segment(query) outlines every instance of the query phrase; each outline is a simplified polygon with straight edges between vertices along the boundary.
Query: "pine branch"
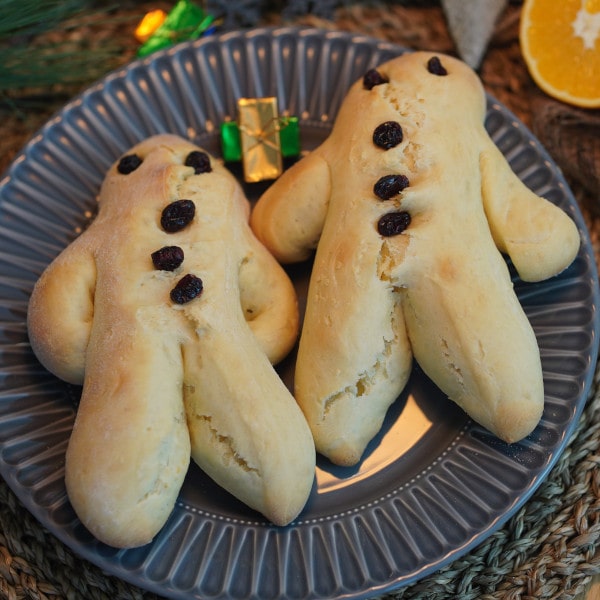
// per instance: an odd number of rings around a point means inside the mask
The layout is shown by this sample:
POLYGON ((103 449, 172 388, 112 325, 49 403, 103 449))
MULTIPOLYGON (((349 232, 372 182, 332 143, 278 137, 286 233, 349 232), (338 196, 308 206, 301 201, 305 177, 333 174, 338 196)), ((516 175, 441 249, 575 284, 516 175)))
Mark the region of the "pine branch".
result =
POLYGON ((12 37, 23 35, 34 35, 52 29, 62 22, 80 12, 93 6, 93 0, 68 0, 62 1, 58 0, 2 0, 2 14, 0 18, 0 39, 8 40, 12 37))
POLYGON ((29 88, 36 89, 59 85, 85 84, 93 81, 122 63, 124 40, 102 39, 95 41, 91 32, 111 24, 109 8, 91 0, 2 0, 2 12, 0 18, 0 96, 8 97, 29 88))

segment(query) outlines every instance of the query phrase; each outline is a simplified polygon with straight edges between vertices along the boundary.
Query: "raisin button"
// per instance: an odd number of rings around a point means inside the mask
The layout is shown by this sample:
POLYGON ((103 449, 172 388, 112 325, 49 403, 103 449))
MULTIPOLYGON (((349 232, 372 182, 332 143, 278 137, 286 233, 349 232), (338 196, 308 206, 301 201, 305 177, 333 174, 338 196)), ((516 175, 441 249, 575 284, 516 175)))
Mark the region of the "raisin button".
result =
POLYGON ((363 86, 365 90, 370 90, 377 85, 385 84, 390 81, 375 69, 371 69, 363 76, 363 86))
POLYGON ((161 217, 161 225, 164 230, 169 233, 178 232, 187 226, 193 219, 195 215, 195 203, 191 200, 184 199, 175 201, 168 205, 163 211, 161 217))
POLYGON ((409 186, 409 180, 405 175, 391 174, 382 177, 375 183, 373 190, 377 197, 383 200, 388 200, 397 195, 407 187, 409 186))
POLYGON ((194 168, 195 174, 207 173, 212 171, 212 169, 209 156, 205 152, 199 151, 193 151, 189 153, 184 162, 185 166, 189 166, 194 168))
POLYGON ((166 246, 150 254, 156 270, 174 271, 181 265, 184 259, 184 253, 181 247, 175 246, 166 246))
POLYGON ((125 175, 129 174, 137 169, 142 163, 142 158, 135 154, 131 154, 122 157, 119 162, 117 166, 118 172, 125 175))
POLYGON ((403 133, 401 125, 397 122, 393 121, 388 121, 381 124, 374 130, 373 137, 373 141, 375 145, 385 150, 388 150, 400 144, 403 139, 403 133))
POLYGON ((411 218, 409 213, 405 211, 399 211, 395 212, 391 212, 384 215, 379 219, 377 227, 379 233, 383 236, 389 237, 397 235, 403 232, 410 224, 411 218))
POLYGON ((200 278, 192 274, 187 274, 179 280, 175 287, 171 290, 170 297, 173 302, 177 304, 184 304, 199 296, 203 290, 203 283, 200 278))
POLYGON ((442 65, 440 60, 438 56, 434 56, 429 59, 427 64, 427 68, 429 72, 435 75, 442 76, 447 75, 447 71, 443 65, 442 65))

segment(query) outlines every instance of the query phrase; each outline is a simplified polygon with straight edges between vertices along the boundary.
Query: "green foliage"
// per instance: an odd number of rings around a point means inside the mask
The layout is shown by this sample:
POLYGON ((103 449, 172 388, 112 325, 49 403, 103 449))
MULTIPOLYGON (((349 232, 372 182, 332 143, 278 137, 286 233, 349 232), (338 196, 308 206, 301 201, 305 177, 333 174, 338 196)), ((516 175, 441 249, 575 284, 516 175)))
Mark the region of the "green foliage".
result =
POLYGON ((19 34, 27 35, 39 33, 56 26, 62 21, 91 6, 92 2, 88 0, 35 0, 31 1, 23 0, 2 0, 1 4, 0 29, 0 38, 6 39, 19 34))
POLYGON ((123 49, 119 40, 103 39, 90 35, 92 31, 111 19, 110 7, 91 0, 0 0, 0 95, 5 99, 25 90, 89 83, 117 66, 123 49))

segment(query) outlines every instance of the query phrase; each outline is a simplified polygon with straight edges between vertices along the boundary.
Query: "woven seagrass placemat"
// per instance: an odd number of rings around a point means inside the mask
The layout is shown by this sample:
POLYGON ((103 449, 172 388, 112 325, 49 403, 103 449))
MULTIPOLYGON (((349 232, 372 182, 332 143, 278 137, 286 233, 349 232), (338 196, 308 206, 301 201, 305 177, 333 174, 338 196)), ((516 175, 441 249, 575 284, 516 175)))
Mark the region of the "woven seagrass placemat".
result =
MULTIPOLYGON (((592 577, 600 574, 600 385, 600 370, 597 370, 587 405, 572 437, 554 468, 531 499, 501 528, 471 552, 440 571, 385 598, 536 599, 582 597, 592 577)), ((23 507, 4 482, 0 482, 0 598, 21 599, 156 599, 156 595, 141 590, 104 573, 97 567, 80 559, 37 522, 23 507)), ((345 2, 330 18, 312 15, 296 16, 283 12, 259 14, 251 25, 294 23, 359 32, 410 47, 455 53, 442 11, 435 2, 374 4, 345 2)), ((543 125, 536 122, 537 107, 546 100, 530 80, 521 57, 518 42, 519 3, 511 3, 498 24, 480 70, 486 89, 539 134, 543 125)), ((27 140, 65 100, 55 96, 34 109, 3 113, 0 122, 0 172, 4 170, 27 140)), ((170 7, 170 3, 146 3, 130 4, 117 10, 99 35, 125 36, 132 41, 122 54, 123 63, 134 57, 135 51, 132 30, 144 13, 155 6, 170 7)), ((600 256, 600 212, 594 206, 600 199, 573 176, 570 181, 589 227, 596 257, 600 256)), ((63 90, 65 96, 75 91, 63 90)))

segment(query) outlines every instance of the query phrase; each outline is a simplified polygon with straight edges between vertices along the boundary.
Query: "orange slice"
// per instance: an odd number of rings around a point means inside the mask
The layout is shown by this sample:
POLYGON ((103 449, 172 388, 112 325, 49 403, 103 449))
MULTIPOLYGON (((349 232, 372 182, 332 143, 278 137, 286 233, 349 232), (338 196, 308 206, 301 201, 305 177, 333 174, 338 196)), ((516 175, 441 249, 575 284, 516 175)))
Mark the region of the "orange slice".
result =
POLYGON ((522 53, 530 73, 537 85, 549 95, 557 99, 580 107, 591 108, 600 107, 600 0, 525 0, 522 8, 520 28, 520 40, 522 53))

